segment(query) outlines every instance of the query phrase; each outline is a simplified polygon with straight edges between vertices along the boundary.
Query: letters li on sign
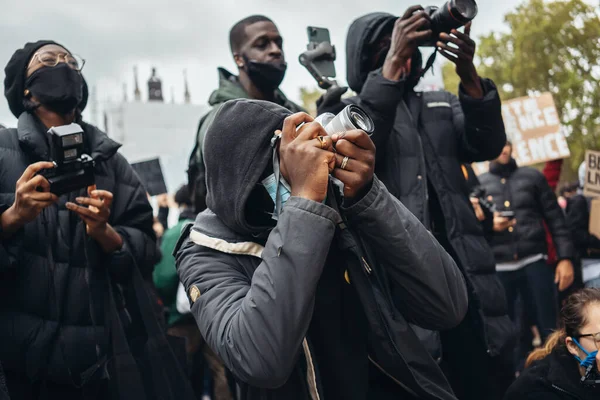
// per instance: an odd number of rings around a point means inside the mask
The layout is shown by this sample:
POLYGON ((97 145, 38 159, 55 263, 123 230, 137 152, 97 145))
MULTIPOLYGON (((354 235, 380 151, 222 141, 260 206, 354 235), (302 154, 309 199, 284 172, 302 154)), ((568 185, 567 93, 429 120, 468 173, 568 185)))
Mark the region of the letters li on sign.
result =
POLYGON ((507 136, 513 143, 513 155, 519 166, 525 166, 552 160, 566 158, 570 156, 569 148, 561 129, 561 125, 551 93, 544 93, 536 97, 522 97, 503 102, 502 113, 507 136))
POLYGON ((592 197, 600 197, 600 151, 587 150, 585 156, 586 169, 584 187, 584 195, 592 197))

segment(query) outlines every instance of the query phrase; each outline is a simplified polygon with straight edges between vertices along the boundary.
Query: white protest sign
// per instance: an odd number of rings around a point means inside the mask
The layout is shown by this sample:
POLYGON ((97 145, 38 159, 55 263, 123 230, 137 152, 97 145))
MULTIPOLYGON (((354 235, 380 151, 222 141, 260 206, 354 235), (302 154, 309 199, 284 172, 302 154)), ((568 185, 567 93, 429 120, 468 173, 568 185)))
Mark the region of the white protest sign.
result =
POLYGON ((585 156, 586 169, 584 187, 584 196, 600 197, 600 151, 587 150, 585 156))
POLYGON ((536 97, 522 97, 504 102, 502 106, 502 114, 507 136, 513 143, 513 156, 519 166, 525 166, 552 160, 567 158, 570 154, 566 140, 561 130, 561 125, 551 93, 544 93, 536 97))

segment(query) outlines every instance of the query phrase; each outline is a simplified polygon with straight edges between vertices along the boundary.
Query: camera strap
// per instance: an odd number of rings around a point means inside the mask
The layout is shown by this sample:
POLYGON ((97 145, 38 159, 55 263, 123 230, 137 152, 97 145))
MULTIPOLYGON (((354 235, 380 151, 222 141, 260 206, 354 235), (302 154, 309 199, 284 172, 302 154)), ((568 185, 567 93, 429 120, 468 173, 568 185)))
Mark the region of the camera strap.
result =
MULTIPOLYGON (((426 74, 429 69, 431 69, 436 59, 438 51, 436 47, 433 52, 428 59, 424 68, 419 77, 420 78, 421 78, 426 74)), ((432 74, 434 74, 434 72, 432 69, 432 74)))

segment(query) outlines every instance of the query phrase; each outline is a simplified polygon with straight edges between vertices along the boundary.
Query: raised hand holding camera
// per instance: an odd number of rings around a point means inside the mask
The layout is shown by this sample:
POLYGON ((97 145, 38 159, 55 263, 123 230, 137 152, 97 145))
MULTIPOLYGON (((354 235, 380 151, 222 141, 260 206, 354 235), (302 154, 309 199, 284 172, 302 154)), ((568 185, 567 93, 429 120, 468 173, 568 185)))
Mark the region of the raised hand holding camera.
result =
POLYGON ((340 134, 335 134, 332 138, 335 144, 336 154, 336 168, 333 172, 332 175, 344 183, 344 198, 350 200, 360 198, 369 187, 373 179, 374 174, 376 149, 374 143, 365 131, 357 129, 340 134))
POLYGON ((476 44, 470 36, 472 22, 465 24, 464 34, 455 29, 451 30, 451 34, 443 32, 439 35, 439 40, 436 44, 441 54, 456 65, 456 71, 467 94, 475 98, 482 98, 484 94, 480 79, 473 62, 476 49, 476 44), (456 45, 451 47, 449 43, 456 45))
POLYGON ((313 118, 305 113, 295 113, 284 120, 279 148, 279 154, 281 173, 291 187, 292 196, 303 197, 314 201, 321 202, 326 198, 329 174, 335 167, 335 155, 333 151, 332 140, 328 137, 327 133, 319 123, 313 123, 313 118))
POLYGON ((396 21, 392 32, 390 48, 386 57, 381 74, 387 79, 397 81, 410 72, 410 65, 408 65, 414 52, 420 44, 431 37, 432 33, 430 27, 431 19, 421 6, 412 6, 407 10, 403 16, 396 21))

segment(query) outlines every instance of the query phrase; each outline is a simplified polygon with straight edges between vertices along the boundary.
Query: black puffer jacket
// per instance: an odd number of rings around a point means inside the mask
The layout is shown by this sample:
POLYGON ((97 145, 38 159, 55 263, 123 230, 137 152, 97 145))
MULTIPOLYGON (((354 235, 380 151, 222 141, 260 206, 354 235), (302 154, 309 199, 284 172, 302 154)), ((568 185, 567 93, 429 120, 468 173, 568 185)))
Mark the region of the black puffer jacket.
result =
POLYGON ((564 347, 556 350, 545 358, 536 362, 530 367, 524 371, 517 381, 513 384, 505 395, 504 400, 596 400, 600 398, 600 387, 595 387, 585 386, 580 383, 581 376, 579 372, 577 363, 564 347))
POLYGON ((589 232, 590 213, 589 212, 589 199, 581 195, 576 195, 568 200, 566 211, 566 219, 568 227, 571 233, 574 244, 578 257, 583 258, 600 258, 600 238, 589 232))
POLYGON ((472 99, 461 90, 460 99, 448 92, 417 93, 405 87, 405 81, 392 82, 384 78, 379 70, 369 73, 366 54, 384 25, 389 25, 397 17, 382 13, 375 13, 359 19, 351 25, 347 39, 347 74, 350 87, 360 95, 330 108, 335 112, 348 103, 358 104, 365 109, 374 120, 376 130, 372 137, 377 147, 376 173, 391 193, 427 226, 431 227, 429 198, 435 197, 439 199, 435 208, 441 211, 439 230, 446 231, 438 239, 455 258, 468 281, 470 288, 471 317, 477 323, 473 327, 485 342, 490 355, 496 355, 512 336, 512 325, 506 314, 506 302, 503 288, 495 275, 495 265, 492 253, 468 198, 469 191, 460 164, 496 158, 506 141, 498 93, 493 83, 488 80, 482 80, 485 95, 483 99, 472 99))
POLYGON ((481 183, 499 211, 506 210, 514 211, 517 222, 515 227, 500 233, 496 232, 491 241, 496 261, 500 263, 521 259, 538 254, 547 254, 547 249, 544 222, 548 225, 556 248, 558 260, 572 259, 574 255, 574 249, 564 217, 556 198, 542 173, 532 168, 526 167, 519 168, 513 159, 509 164, 503 165, 496 162, 490 163, 490 172, 480 176, 481 183))
MULTIPOLYGON (((47 378, 57 383, 72 384, 67 367, 77 376, 97 362, 96 344, 100 346, 100 357, 106 349, 106 337, 104 329, 104 306, 106 287, 105 268, 109 268, 113 281, 127 283, 135 258, 144 275, 150 275, 158 254, 152 227, 152 210, 140 181, 128 163, 117 151, 120 146, 96 128, 82 122, 88 152, 96 161, 95 173, 97 188, 112 192, 114 196, 109 222, 123 238, 123 248, 111 255, 105 255, 94 241, 84 237, 85 226, 77 215, 66 209, 65 203, 87 195, 85 189, 59 197, 58 203, 50 207, 9 239, 0 241, 1 262, 0 268, 0 357, 5 370, 27 375, 30 379, 47 378), (62 307, 62 323, 57 324, 58 309, 62 307)), ((0 203, 3 211, 14 202, 15 184, 29 164, 49 159, 48 148, 44 135, 46 130, 38 119, 30 114, 24 112, 18 120, 18 129, 0 130, 0 203)))

